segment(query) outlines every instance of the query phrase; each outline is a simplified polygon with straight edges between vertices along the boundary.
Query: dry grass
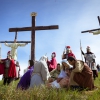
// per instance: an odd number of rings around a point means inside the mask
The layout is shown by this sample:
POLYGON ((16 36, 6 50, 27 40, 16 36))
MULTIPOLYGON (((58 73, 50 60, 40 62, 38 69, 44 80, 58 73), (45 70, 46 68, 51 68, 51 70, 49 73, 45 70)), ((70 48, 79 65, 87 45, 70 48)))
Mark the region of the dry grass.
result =
POLYGON ((16 90, 16 86, 18 82, 19 81, 15 81, 9 86, 3 86, 2 84, 2 80, 0 83, 0 100, 100 100, 100 74, 99 72, 99 76, 95 81, 95 86, 99 87, 98 88, 98 90, 90 91, 74 91, 63 89, 49 89, 45 87, 30 89, 25 91, 24 89, 24 91, 18 90, 16 90))

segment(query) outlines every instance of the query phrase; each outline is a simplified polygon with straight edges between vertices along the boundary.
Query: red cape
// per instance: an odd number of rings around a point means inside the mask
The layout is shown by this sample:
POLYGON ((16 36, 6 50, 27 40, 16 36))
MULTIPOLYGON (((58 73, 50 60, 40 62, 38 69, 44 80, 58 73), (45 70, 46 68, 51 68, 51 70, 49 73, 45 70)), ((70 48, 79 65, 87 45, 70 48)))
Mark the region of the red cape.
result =
POLYGON ((47 61, 49 69, 49 71, 53 71, 52 70, 57 68, 57 62, 55 58, 51 58, 53 59, 51 61, 47 61))
MULTIPOLYGON (((12 78, 16 77, 16 68, 14 60, 11 60, 10 66, 8 72, 8 77, 12 77, 12 78)), ((0 75, 3 74, 4 75, 5 64, 3 63, 1 64, 0 62, 0 75)), ((1 60, 4 61, 8 59, 6 59, 1 60)))

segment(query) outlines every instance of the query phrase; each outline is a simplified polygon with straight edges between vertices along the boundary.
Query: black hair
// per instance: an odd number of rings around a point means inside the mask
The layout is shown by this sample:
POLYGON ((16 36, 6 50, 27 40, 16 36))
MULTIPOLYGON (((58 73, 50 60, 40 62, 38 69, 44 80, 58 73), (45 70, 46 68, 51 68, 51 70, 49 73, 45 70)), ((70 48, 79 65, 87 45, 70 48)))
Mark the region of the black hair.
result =
POLYGON ((69 58, 68 56, 67 62, 69 60, 70 61, 74 61, 72 60, 76 61, 76 58, 72 56, 70 56, 69 58))
POLYGON ((33 66, 34 65, 34 61, 33 60, 29 60, 30 67, 31 66, 33 66))
POLYGON ((60 65, 60 63, 56 64, 59 65, 60 65))

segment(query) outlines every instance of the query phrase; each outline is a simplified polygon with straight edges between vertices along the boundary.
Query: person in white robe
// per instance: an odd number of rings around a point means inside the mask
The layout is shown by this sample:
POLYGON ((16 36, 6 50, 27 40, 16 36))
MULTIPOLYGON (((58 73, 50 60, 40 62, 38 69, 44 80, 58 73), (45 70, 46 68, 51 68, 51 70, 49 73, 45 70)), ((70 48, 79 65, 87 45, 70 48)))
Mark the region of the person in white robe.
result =
POLYGON ((47 62, 47 58, 48 57, 44 56, 42 57, 41 57, 39 61, 34 64, 34 68, 31 78, 30 84, 30 88, 34 88, 36 86, 40 86, 45 85, 45 83, 49 78, 50 77, 51 77, 49 72, 48 69, 47 62))
POLYGON ((19 46, 22 47, 26 46, 28 43, 22 43, 24 44, 16 43, 16 39, 15 38, 14 43, 10 44, 6 43, 6 42, 5 40, 5 45, 9 47, 11 47, 11 51, 12 59, 14 59, 16 62, 17 58, 17 49, 19 46))

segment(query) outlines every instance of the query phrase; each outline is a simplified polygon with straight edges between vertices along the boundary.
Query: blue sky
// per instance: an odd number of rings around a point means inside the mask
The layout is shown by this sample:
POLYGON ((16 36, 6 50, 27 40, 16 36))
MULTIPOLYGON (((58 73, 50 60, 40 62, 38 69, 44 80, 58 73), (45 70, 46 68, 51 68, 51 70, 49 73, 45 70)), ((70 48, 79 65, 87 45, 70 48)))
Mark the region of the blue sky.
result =
MULTIPOLYGON (((73 52, 76 55, 77 59, 83 59, 81 58, 80 45, 80 40, 81 38, 82 47, 84 52, 86 52, 86 47, 89 46, 91 47, 91 51, 95 53, 96 57, 96 62, 99 63, 99 59, 100 55, 99 50, 100 52, 99 44, 100 46, 100 35, 93 35, 89 33, 85 33, 83 34, 80 32, 89 29, 100 28, 98 21, 97 16, 100 16, 100 0, 0 0, 0 41, 5 41, 14 40, 15 34, 14 32, 9 32, 9 28, 22 27, 27 27, 31 26, 31 15, 32 11, 37 13, 36 20, 36 26, 38 26, 59 25, 59 29, 55 30, 46 30, 36 31, 36 42, 35 40, 36 46, 35 45, 36 60, 38 60, 43 55, 47 53, 49 60, 51 59, 51 53, 56 51, 57 57, 56 56, 57 62, 61 62, 61 56, 65 47, 65 46, 70 45, 73 52)), ((27 68, 31 47, 29 43, 27 46, 23 47, 19 47, 17 51, 18 55, 18 60, 20 64, 21 68, 21 76, 23 73, 23 69, 27 68)), ((23 41, 30 41, 31 39, 31 33, 30 31, 28 32, 18 32, 18 39, 16 40, 23 41)), ((10 48, 5 46, 6 45, 2 44, 2 49, 1 54, 2 58, 6 58, 6 55, 10 48)))

